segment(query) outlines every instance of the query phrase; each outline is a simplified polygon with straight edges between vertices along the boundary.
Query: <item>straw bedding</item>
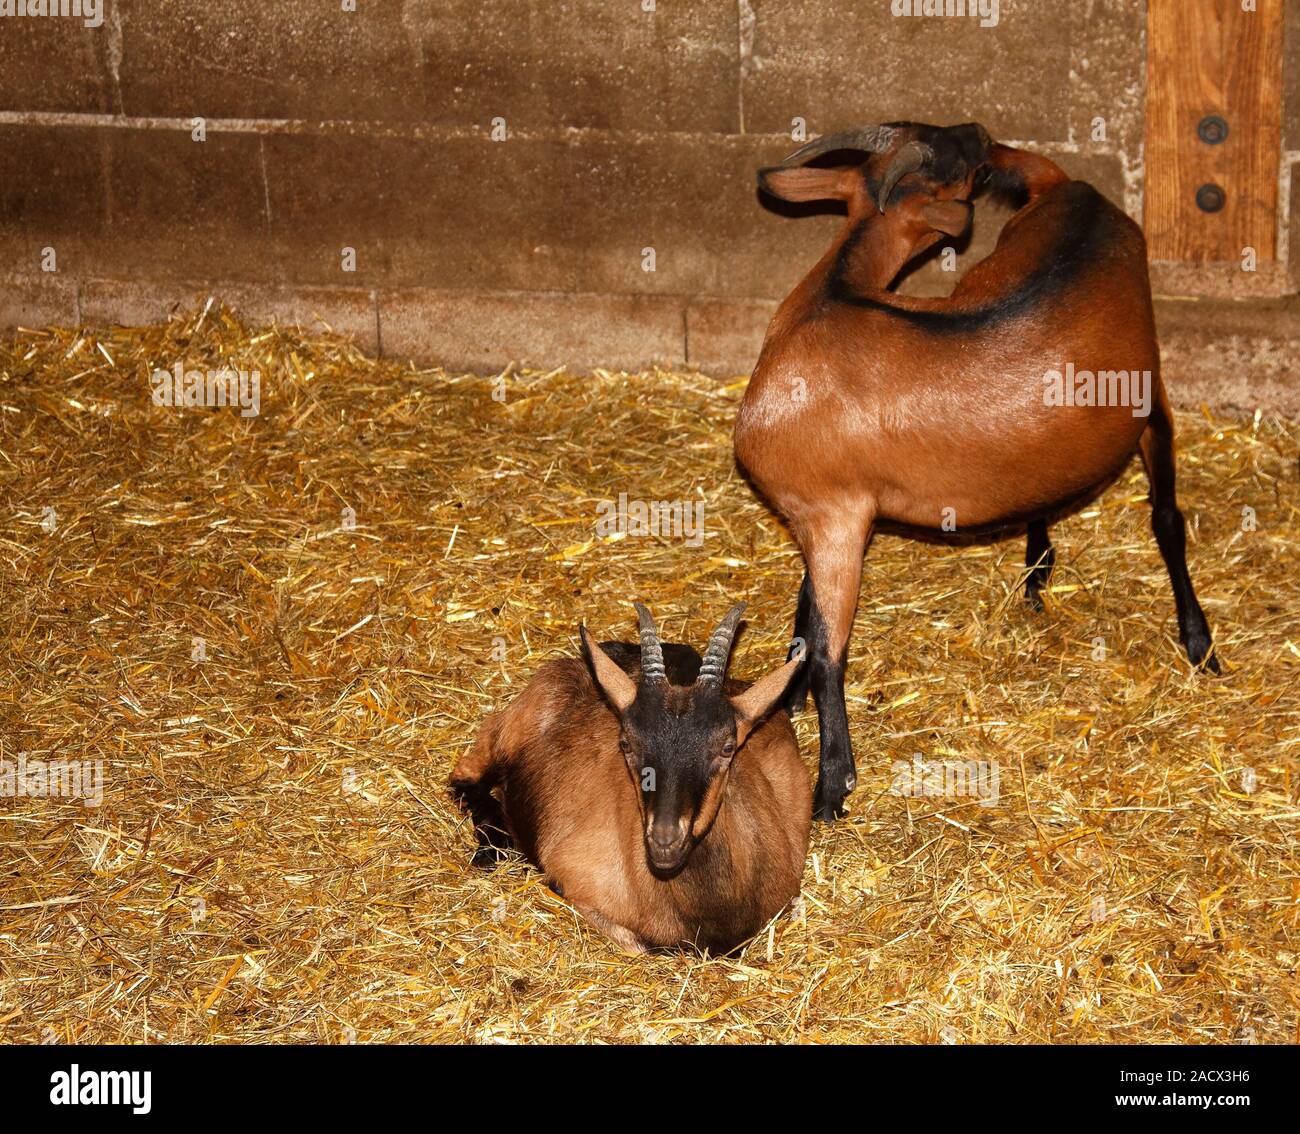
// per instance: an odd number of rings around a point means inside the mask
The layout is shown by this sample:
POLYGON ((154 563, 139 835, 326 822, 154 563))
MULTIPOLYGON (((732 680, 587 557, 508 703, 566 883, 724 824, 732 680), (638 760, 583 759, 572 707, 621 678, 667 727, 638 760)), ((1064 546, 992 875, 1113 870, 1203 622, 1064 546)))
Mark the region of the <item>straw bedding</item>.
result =
MULTIPOLYGON (((445 794, 445 776, 486 712, 512 695, 544 659, 574 650, 579 617, 604 637, 633 635, 632 598, 649 601, 667 639, 699 643, 732 600, 751 602, 732 672, 753 677, 782 658, 802 569, 796 547, 733 470, 729 428, 743 387, 687 373, 466 376, 371 361, 333 337, 247 327, 215 305, 156 328, 23 333, 0 349, 0 758, 102 762, 103 803, 25 796, 0 798, 0 1029, 16 1042, 684 1042, 1293 1042, 1298 1038, 1300 637, 1295 424, 1181 414, 1179 467, 1193 573, 1226 668, 1220 680, 1192 674, 1177 645, 1172 599, 1149 528, 1143 474, 1137 462, 1101 500, 1053 530, 1060 558, 1045 614, 1022 606, 1022 541, 949 549, 878 536, 868 557, 848 680, 860 782, 848 821, 815 829, 800 901, 735 958, 621 956, 517 860, 490 875, 469 870, 470 833, 445 794), (261 415, 152 405, 148 375, 175 364, 260 370, 261 415), (632 499, 705 502, 705 539, 597 535, 597 505, 624 492, 632 499), (915 756, 996 764, 997 803, 893 794, 893 764, 915 756)), ((797 721, 810 771, 816 766, 816 722, 811 710, 797 721)))

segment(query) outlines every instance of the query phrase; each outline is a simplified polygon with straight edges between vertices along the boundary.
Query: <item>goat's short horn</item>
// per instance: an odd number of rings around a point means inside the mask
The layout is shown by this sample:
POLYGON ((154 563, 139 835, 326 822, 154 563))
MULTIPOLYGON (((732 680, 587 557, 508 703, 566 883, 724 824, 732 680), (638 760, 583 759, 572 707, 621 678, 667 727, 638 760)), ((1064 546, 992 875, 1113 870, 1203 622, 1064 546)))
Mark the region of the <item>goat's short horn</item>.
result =
POLYGON ((702 661, 697 681, 701 685, 720 685, 728 667, 732 645, 740 619, 747 605, 743 602, 734 606, 721 621, 711 638, 702 661))
POLYGON ((886 126, 870 125, 851 130, 820 136, 788 155, 780 164, 786 166, 801 164, 825 153, 843 149, 854 149, 869 152, 881 152, 891 145, 895 135, 895 129, 886 126))
POLYGON ((883 176, 877 202, 879 211, 883 213, 895 187, 902 177, 921 168, 934 157, 934 149, 923 143, 913 140, 901 147, 891 160, 883 176))
POLYGON ((642 680, 646 682, 667 680, 661 644, 653 618, 647 607, 638 602, 634 604, 638 615, 641 650, 641 668, 642 680))

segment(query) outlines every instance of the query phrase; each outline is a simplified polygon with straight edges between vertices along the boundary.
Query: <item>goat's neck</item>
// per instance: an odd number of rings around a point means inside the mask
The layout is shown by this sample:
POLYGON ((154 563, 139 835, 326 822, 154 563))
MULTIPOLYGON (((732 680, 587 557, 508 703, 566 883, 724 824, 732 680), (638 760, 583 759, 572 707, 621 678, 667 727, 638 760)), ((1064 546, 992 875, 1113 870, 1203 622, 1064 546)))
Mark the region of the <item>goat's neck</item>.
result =
POLYGON ((828 277, 835 283, 855 291, 877 291, 886 289, 917 249, 915 235, 888 215, 868 214, 860 217, 850 217, 823 261, 828 277))

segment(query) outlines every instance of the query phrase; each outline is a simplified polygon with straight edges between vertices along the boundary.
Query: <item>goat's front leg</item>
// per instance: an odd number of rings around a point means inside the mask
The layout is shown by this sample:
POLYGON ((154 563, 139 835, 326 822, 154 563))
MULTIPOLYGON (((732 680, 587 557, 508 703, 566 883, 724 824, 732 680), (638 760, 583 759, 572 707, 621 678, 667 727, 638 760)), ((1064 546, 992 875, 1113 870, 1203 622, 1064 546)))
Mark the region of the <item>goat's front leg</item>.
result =
POLYGON ((579 913, 589 921, 624 952, 635 955, 645 954, 649 951, 638 936, 631 930, 611 920, 592 907, 575 906, 579 913))
POLYGON ((874 515, 860 512, 855 515, 842 515, 807 532, 802 542, 808 569, 807 669, 819 719, 820 741, 819 774, 813 805, 814 819, 829 821, 844 815, 843 798, 857 786, 844 693, 844 668, 860 586, 862 562, 874 515))
MULTIPOLYGON (((808 651, 809 622, 811 614, 811 585, 809 576, 806 572, 799 593, 794 629, 794 639, 791 644, 787 660, 791 660, 797 656, 806 656, 808 651)), ((804 665, 796 671, 781 701, 781 706, 792 717, 805 708, 810 685, 810 666, 804 665)))

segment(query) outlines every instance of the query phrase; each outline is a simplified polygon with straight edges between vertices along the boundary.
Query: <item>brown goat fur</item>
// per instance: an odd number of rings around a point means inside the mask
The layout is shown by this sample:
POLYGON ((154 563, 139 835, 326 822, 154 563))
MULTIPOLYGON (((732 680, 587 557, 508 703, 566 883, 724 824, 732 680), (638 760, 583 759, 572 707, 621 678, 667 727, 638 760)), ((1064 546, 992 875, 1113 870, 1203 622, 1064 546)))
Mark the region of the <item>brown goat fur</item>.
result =
POLYGON ((773 318, 735 424, 736 457, 760 493, 785 517, 804 554, 807 568, 794 635, 808 642, 810 662, 786 704, 797 709, 810 685, 819 711, 823 747, 815 810, 818 818, 835 818, 856 782, 843 699, 843 667, 859 592, 863 556, 875 528, 963 536, 1029 529, 1027 598, 1036 605, 1053 559, 1045 521, 1097 493, 1140 450, 1152 483, 1153 527, 1173 583, 1182 640, 1193 663, 1217 671, 1210 635, 1186 570, 1182 516, 1174 498, 1172 415, 1162 385, 1142 230, 1121 210, 1041 156, 994 144, 977 124, 946 129, 901 123, 864 128, 809 145, 790 158, 861 147, 857 163, 833 168, 785 167, 760 171, 760 186, 785 199, 833 198, 845 202, 847 220, 831 247, 781 305, 773 318), (985 183, 1021 202, 988 258, 971 267, 948 298, 907 298, 887 290, 907 261, 965 225, 971 196, 985 183), (1075 372, 1148 374, 1148 416, 1136 414, 1130 402, 1049 404, 1044 383, 1071 364, 1075 372))
MULTIPOLYGON (((654 873, 646 855, 647 816, 641 789, 620 748, 626 741, 620 715, 584 659, 572 658, 547 662, 508 706, 485 719, 472 750, 457 764, 450 781, 454 794, 473 817, 483 849, 475 861, 490 861, 499 849, 512 844, 543 872, 559 894, 626 950, 692 946, 718 953, 730 951, 754 935, 798 894, 811 826, 811 790, 787 713, 767 711, 783 690, 791 665, 768 675, 766 688, 728 679, 720 689, 738 710, 733 758, 711 780, 690 821, 693 845, 679 871, 667 879, 654 873), (748 690, 763 703, 751 717, 742 711, 748 690)), ((689 682, 701 659, 687 647, 665 645, 672 681, 661 688, 665 713, 686 716, 697 691, 689 682)), ((593 660, 619 657, 619 672, 632 687, 643 688, 639 647, 624 643, 588 644, 593 660)))

